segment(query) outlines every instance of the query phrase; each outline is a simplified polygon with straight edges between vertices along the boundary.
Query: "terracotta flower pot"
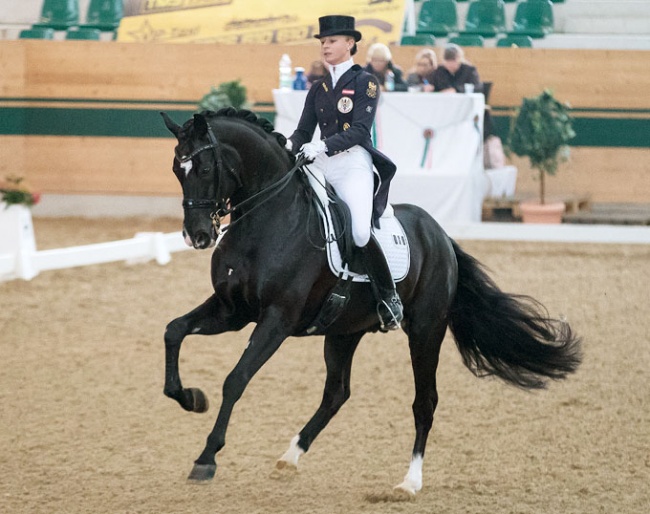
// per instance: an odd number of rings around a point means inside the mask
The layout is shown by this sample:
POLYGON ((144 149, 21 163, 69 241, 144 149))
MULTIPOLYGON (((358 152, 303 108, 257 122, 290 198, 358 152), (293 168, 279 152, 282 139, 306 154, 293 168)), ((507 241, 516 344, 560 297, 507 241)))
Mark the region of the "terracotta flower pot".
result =
POLYGON ((520 204, 520 209, 524 223, 557 224, 562 223, 562 216, 566 209, 564 202, 557 202, 541 204, 537 201, 525 201, 520 204))

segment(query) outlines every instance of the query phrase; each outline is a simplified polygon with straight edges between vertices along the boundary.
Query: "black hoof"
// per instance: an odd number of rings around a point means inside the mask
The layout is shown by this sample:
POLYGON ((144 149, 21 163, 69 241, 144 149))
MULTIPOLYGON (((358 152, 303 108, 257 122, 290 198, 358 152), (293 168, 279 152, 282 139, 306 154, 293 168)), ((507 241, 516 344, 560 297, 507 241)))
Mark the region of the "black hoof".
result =
POLYGON ((207 397, 200 389, 196 388, 187 388, 187 393, 190 397, 191 401, 189 410, 193 412, 199 413, 203 413, 209 410, 209 402, 207 397))
POLYGON ((217 468, 216 464, 195 464, 191 472, 188 477, 188 481, 203 482, 211 480, 214 476, 217 468))

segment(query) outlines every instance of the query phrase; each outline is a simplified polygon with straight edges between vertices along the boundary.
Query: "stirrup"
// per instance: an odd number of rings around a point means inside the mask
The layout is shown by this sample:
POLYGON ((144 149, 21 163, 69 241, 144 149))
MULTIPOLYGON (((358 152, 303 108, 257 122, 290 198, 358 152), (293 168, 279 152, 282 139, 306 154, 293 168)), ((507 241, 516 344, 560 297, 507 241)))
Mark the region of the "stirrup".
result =
POLYGON ((396 293, 387 300, 383 298, 377 305, 377 312, 380 322, 380 330, 383 332, 393 331, 401 328, 401 322, 403 319, 403 307, 399 297, 396 293))

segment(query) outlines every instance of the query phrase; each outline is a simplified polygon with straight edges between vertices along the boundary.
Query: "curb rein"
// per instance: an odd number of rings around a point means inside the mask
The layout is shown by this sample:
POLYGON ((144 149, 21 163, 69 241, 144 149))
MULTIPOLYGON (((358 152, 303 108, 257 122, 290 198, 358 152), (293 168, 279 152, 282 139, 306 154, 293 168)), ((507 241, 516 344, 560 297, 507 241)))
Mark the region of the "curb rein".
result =
MULTIPOLYGON (((207 199, 184 199, 182 205, 184 209, 212 209, 210 216, 217 237, 224 233, 233 225, 258 207, 278 194, 287 186, 293 174, 307 163, 307 159, 300 155, 296 160, 294 165, 285 175, 275 182, 234 206, 227 208, 227 199, 223 197, 219 200, 207 199), (252 208, 236 220, 230 222, 227 228, 221 230, 221 222, 228 215, 236 212, 256 201, 261 195, 273 193, 252 208)), ((214 178, 215 188, 222 184, 226 172, 230 173, 235 179, 237 184, 236 190, 243 185, 239 176, 234 169, 225 170, 218 143, 212 128, 208 123, 207 130, 209 144, 199 147, 186 156, 175 155, 181 164, 190 161, 197 155, 206 150, 212 149, 216 163, 214 171, 214 178)))

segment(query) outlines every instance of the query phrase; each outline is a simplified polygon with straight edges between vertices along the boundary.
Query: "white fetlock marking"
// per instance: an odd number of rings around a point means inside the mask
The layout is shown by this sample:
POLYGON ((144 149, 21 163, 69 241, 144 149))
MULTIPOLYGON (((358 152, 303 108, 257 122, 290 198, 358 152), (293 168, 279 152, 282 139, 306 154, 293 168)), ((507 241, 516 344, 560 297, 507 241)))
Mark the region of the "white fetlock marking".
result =
POLYGON ((289 448, 283 455, 279 460, 278 463, 282 462, 291 467, 297 468, 299 459, 305 452, 298 446, 299 436, 297 435, 291 440, 289 448))
POLYGON ((422 487, 422 475, 423 457, 420 455, 415 455, 412 459, 407 473, 402 483, 395 487, 395 488, 406 492, 414 496, 422 487))

